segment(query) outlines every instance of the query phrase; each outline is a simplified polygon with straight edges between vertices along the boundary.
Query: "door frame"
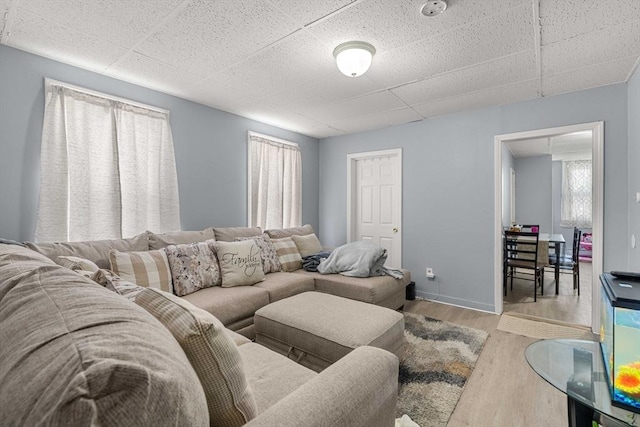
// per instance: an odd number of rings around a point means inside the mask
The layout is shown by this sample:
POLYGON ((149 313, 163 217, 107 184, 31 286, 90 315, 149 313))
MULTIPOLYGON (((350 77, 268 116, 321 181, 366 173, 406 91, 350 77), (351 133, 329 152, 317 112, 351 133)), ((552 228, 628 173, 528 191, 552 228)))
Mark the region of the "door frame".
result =
POLYGON ((362 160, 383 157, 397 157, 399 161, 398 180, 400 200, 398 208, 399 210, 398 226, 399 231, 397 234, 399 241, 400 253, 399 255, 400 265, 402 265, 402 200, 403 189, 402 182, 403 171, 402 148, 393 149, 354 153, 347 154, 347 242, 351 242, 355 240, 355 217, 357 201, 356 198, 357 192, 354 187, 357 181, 355 173, 357 173, 356 162, 362 160))
POLYGON ((557 135, 582 131, 592 131, 592 230, 593 236, 592 259, 592 314, 591 327, 594 332, 599 330, 600 316, 599 318, 600 308, 599 278, 603 268, 603 225, 604 191, 604 121, 594 122, 500 135, 494 136, 494 277, 494 296, 495 312, 500 315, 503 311, 502 238, 501 239, 502 221, 502 143, 517 139, 551 137, 557 135))

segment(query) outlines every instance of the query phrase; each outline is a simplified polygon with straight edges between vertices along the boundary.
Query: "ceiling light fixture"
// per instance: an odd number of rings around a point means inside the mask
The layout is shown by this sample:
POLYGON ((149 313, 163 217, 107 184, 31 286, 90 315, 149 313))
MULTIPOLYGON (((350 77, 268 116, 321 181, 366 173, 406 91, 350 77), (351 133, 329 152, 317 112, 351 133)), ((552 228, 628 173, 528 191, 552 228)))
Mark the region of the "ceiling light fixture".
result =
POLYGON ((445 11, 447 7, 447 2, 444 0, 433 0, 428 2, 422 6, 421 11, 422 15, 430 17, 438 15, 445 11))
POLYGON ((372 62, 372 58, 376 51, 374 47, 368 43, 360 41, 350 41, 340 44, 335 48, 333 53, 339 70, 345 75, 349 77, 357 77, 363 75, 369 68, 372 62))

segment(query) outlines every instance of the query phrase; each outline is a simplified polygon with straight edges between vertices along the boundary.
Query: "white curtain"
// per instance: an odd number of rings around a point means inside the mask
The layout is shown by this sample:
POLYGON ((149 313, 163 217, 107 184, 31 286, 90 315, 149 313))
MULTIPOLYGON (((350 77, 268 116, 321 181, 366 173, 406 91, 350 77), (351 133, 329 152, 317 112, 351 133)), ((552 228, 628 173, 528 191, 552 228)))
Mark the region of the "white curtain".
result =
POLYGON ((36 241, 77 241, 129 237, 149 229, 159 232, 179 229, 179 204, 174 154, 168 114, 138 107, 54 84, 47 84, 41 154, 40 196, 35 237, 36 241))
POLYGON ((265 229, 300 226, 302 214, 301 197, 301 154, 298 145, 281 143, 255 134, 249 134, 250 174, 250 226, 259 226, 265 229))
POLYGON ((592 160, 578 160, 576 161, 563 161, 562 166, 562 187, 561 210, 561 226, 570 227, 579 227, 592 228, 592 160))

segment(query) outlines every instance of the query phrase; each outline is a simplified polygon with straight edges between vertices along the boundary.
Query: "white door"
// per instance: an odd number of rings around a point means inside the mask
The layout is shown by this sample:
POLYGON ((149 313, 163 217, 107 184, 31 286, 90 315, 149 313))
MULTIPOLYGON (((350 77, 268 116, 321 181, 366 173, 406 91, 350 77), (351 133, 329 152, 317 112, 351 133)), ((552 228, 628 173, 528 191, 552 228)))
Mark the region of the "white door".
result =
POLYGON ((401 256, 402 245, 401 238, 401 224, 402 190, 401 186, 402 166, 401 150, 391 150, 382 152, 361 153, 349 155, 350 177, 350 230, 349 241, 367 241, 387 249, 387 258, 386 267, 400 268, 402 263, 401 256))

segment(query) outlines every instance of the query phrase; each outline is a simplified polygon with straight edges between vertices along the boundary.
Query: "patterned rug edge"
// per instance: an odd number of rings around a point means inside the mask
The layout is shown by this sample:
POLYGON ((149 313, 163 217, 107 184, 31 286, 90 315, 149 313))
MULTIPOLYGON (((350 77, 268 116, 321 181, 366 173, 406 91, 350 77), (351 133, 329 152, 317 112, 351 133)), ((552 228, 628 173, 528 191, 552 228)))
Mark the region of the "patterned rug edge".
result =
POLYGON ((397 410, 398 417, 406 413, 420 426, 446 426, 457 405, 489 336, 485 331, 431 318, 426 316, 405 312, 405 356, 400 366, 399 394, 397 410))

